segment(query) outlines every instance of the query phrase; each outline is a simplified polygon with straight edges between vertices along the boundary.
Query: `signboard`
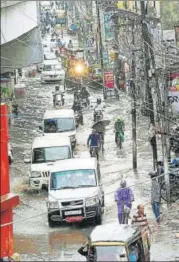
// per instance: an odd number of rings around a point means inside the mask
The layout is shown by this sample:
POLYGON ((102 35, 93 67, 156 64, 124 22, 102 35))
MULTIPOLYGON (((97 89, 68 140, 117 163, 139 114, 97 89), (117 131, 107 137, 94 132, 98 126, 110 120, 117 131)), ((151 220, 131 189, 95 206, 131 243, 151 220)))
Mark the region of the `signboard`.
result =
POLYGON ((114 82, 114 76, 113 72, 109 71, 106 71, 104 74, 104 83, 107 88, 112 88, 110 89, 114 88, 114 84, 115 80, 114 82))
POLYGON ((114 23, 112 19, 113 12, 111 11, 109 12, 105 12, 104 15, 104 28, 105 40, 110 40, 114 38, 114 23))
POLYGON ((170 78, 169 91, 168 96, 169 102, 170 102, 172 106, 172 110, 174 114, 179 115, 179 72, 175 72, 177 73, 171 73, 170 76, 170 78))

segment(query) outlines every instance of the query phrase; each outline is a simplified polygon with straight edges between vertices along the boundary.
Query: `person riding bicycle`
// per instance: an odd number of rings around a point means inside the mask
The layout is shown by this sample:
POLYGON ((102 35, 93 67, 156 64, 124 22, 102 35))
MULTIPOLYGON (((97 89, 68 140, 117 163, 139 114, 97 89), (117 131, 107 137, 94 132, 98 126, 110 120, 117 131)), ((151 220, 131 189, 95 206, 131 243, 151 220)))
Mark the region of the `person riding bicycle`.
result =
POLYGON ((96 116, 98 111, 101 111, 101 115, 103 113, 104 107, 102 104, 101 98, 97 98, 97 103, 94 109, 94 122, 96 118, 96 116))
POLYGON ((114 126, 115 130, 115 141, 117 144, 117 138, 119 133, 123 133, 122 134, 124 137, 125 126, 124 122, 120 117, 119 115, 117 118, 114 126))
POLYGON ((87 142, 87 146, 89 147, 90 145, 90 154, 92 158, 92 152, 94 146, 95 148, 97 159, 99 158, 98 149, 100 142, 100 135, 95 131, 97 130, 93 129, 91 134, 89 136, 87 142))

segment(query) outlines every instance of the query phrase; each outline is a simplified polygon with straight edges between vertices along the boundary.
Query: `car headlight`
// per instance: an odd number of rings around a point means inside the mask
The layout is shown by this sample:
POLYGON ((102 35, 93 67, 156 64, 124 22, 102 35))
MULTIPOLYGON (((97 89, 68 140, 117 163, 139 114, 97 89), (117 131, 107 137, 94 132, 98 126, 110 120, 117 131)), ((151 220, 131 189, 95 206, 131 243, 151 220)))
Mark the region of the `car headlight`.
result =
POLYGON ((50 201, 52 202, 48 202, 48 208, 53 209, 58 209, 59 208, 59 204, 58 201, 50 201))
POLYGON ((98 198, 96 197, 92 197, 94 198, 88 198, 85 200, 86 204, 86 206, 90 206, 94 205, 98 203, 98 198))
POLYGON ((32 171, 31 173, 31 177, 34 178, 40 177, 41 175, 41 173, 36 171, 32 171))
POLYGON ((70 136, 70 140, 72 141, 75 140, 75 135, 71 135, 73 136, 70 136))

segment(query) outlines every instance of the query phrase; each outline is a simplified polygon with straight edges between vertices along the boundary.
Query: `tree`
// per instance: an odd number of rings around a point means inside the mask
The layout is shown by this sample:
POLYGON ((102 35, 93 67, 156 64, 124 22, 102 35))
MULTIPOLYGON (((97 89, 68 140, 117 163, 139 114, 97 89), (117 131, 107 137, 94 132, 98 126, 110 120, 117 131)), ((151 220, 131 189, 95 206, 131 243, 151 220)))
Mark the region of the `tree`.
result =
POLYGON ((175 29, 174 28, 175 25, 179 25, 179 2, 177 1, 171 1, 165 2, 167 1, 161 1, 161 19, 164 31, 165 30, 175 29))

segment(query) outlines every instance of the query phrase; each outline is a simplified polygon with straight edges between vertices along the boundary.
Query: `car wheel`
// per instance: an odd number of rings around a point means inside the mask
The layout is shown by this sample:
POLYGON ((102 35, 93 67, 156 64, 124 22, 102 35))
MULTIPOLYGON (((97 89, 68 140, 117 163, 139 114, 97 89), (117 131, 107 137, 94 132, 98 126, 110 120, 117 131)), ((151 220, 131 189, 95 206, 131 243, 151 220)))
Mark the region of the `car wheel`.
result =
POLYGON ((51 226, 51 228, 55 226, 57 224, 55 222, 51 220, 51 216, 49 214, 48 217, 48 224, 50 228, 51 226))
POLYGON ((102 223, 102 218, 101 205, 99 205, 96 217, 95 216, 95 221, 96 225, 101 225, 102 223))

